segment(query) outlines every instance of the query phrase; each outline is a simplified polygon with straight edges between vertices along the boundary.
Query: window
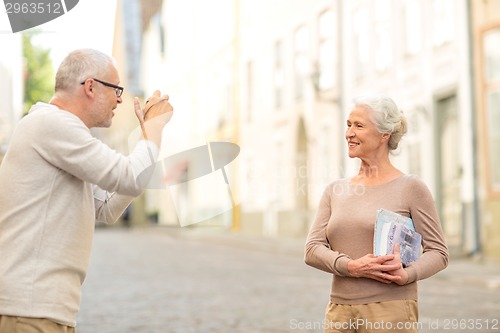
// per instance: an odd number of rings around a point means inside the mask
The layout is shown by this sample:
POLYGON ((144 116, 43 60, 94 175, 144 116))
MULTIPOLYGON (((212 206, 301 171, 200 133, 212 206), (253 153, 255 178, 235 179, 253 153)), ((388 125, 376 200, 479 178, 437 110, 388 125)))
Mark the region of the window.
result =
POLYGON ((417 55, 421 51, 422 41, 421 28, 422 30, 421 19, 420 0, 405 0, 404 3, 403 11, 404 23, 404 41, 405 53, 410 56, 417 55))
POLYGON ((375 68, 379 71, 386 71, 393 62, 392 55, 391 22, 391 0, 378 0, 374 2, 375 8, 375 36, 376 40, 375 57, 375 68))
POLYGON ((333 156, 334 149, 332 149, 332 143, 335 142, 332 138, 333 136, 333 132, 331 126, 325 125, 322 129, 322 134, 320 142, 321 159, 319 160, 319 164, 321 167, 321 174, 322 184, 329 184, 332 180, 332 174, 334 170, 333 161, 333 156))
POLYGON ((296 31, 294 37, 294 53, 295 95, 296 99, 301 99, 303 98, 306 81, 306 77, 308 70, 309 66, 307 54, 307 50, 309 46, 309 37, 308 32, 305 26, 300 26, 296 31))
POLYGON ((368 63, 371 52, 370 51, 370 28, 369 15, 368 8, 364 7, 360 7, 354 14, 353 26, 354 36, 354 69, 355 77, 359 79, 360 78, 366 75, 368 68, 368 63))
POLYGON ((489 148, 490 165, 492 182, 494 188, 500 190, 500 134, 498 130, 500 126, 500 87, 495 90, 487 93, 487 109, 488 111, 487 116, 488 120, 489 148))
POLYGON ((490 163, 489 167, 492 186, 494 190, 500 191, 500 133, 498 129, 500 126, 500 40, 500 27, 496 29, 486 32, 484 36, 484 67, 485 89, 486 110, 487 136, 488 152, 490 163))
POLYGON ((335 46, 336 24, 336 19, 333 11, 329 10, 324 12, 320 15, 318 31, 319 35, 319 50, 317 74, 318 74, 316 85, 317 85, 318 90, 323 91, 328 90, 333 88, 335 84, 335 67, 336 61, 335 46))
POLYGON ((422 169, 421 165, 422 157, 422 145, 421 138, 424 136, 421 132, 421 124, 422 120, 418 110, 420 110, 417 107, 410 115, 408 118, 408 132, 405 140, 407 144, 408 155, 409 159, 408 167, 409 173, 415 175, 422 176, 422 169))
POLYGON ((484 42, 485 66, 485 71, 484 75, 487 82, 500 82, 500 28, 485 33, 484 42))
POLYGON ((455 36, 455 23, 454 19, 455 15, 455 0, 433 0, 433 29, 432 33, 434 46, 439 46, 445 43, 453 40, 455 36))
POLYGON ((252 61, 248 61, 247 64, 246 68, 247 80, 247 120, 249 123, 252 119, 253 113, 254 99, 253 101, 254 96, 253 77, 253 65, 252 61))
POLYGON ((279 205, 283 204, 283 200, 286 196, 286 190, 285 192, 286 183, 288 180, 288 176, 286 170, 286 157, 283 142, 279 141, 274 144, 274 155, 273 153, 274 161, 274 185, 272 191, 272 199, 275 204, 279 205))
POLYGON ((276 41, 274 49, 274 99, 275 107, 278 108, 282 107, 283 103, 284 80, 283 57, 284 52, 283 51, 283 45, 282 41, 276 41))

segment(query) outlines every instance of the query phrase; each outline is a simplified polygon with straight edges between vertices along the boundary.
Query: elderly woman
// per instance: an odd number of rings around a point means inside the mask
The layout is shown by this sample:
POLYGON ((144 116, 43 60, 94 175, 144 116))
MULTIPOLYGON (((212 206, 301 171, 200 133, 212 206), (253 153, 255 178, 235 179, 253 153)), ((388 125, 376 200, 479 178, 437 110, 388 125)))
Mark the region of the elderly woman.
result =
POLYGON ((392 99, 378 94, 356 98, 348 119, 345 137, 347 141, 349 157, 361 159, 359 171, 354 177, 335 181, 327 186, 320 201, 316 217, 310 229, 305 248, 305 261, 308 265, 333 274, 332 286, 324 324, 324 332, 418 332, 418 304, 417 281, 429 277, 445 268, 448 262, 448 252, 433 199, 426 185, 416 177, 405 174, 391 164, 389 153, 397 148, 399 142, 407 129, 406 120, 392 99), (382 208, 387 209, 412 219, 417 232, 422 235, 423 254, 407 267, 403 267, 397 245, 393 254, 378 256, 373 255, 373 237, 377 211, 382 208))

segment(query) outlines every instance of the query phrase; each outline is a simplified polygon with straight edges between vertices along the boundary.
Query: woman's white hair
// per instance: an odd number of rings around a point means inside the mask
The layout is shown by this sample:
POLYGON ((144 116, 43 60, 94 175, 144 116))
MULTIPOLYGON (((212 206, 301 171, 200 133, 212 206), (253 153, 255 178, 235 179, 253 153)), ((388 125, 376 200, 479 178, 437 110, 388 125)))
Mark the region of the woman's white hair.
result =
POLYGON ((380 133, 386 133, 390 134, 390 138, 388 142, 388 146, 390 150, 396 150, 402 137, 407 131, 407 122, 405 117, 391 98, 381 94, 368 94, 356 97, 353 100, 354 106, 363 106, 373 111, 374 120, 380 133))
POLYGON ((92 49, 80 49, 72 52, 67 55, 62 62, 57 71, 55 81, 55 92, 62 91, 72 91, 84 81, 89 78, 106 75, 110 69, 110 65, 115 65, 114 59, 100 51, 92 49))

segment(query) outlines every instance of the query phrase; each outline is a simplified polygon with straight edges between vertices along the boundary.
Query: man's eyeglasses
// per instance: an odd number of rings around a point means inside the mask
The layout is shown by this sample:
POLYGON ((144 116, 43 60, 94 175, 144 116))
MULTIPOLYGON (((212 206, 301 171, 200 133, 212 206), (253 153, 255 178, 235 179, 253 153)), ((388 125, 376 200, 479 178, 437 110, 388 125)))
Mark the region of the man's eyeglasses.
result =
MULTIPOLYGON (((115 93, 117 97, 121 97, 122 94, 124 90, 124 87, 123 87, 110 83, 94 78, 92 79, 108 87, 114 88, 115 89, 115 93)), ((83 85, 85 82, 85 81, 80 83, 83 85)))

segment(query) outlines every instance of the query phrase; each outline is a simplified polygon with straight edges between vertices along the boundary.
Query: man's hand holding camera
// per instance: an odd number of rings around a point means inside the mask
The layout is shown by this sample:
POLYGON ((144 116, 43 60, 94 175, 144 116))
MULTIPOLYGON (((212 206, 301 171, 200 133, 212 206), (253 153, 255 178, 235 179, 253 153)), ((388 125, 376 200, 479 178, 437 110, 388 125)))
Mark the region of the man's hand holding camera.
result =
POLYGON ((161 95, 160 91, 156 90, 153 94, 147 101, 143 108, 141 108, 139 100, 136 96, 134 100, 135 112, 140 124, 144 139, 154 141, 159 147, 161 140, 161 132, 163 128, 170 120, 173 114, 173 108, 169 101, 169 95, 161 95))

